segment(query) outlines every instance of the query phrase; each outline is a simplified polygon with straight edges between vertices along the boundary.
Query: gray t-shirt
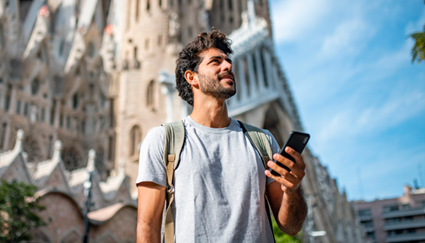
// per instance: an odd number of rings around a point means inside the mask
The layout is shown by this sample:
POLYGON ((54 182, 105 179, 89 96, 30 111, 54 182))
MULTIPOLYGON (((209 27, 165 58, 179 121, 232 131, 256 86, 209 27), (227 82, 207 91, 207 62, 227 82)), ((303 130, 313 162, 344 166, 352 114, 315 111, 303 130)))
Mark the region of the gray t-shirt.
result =
MULTIPOLYGON (((186 137, 179 164, 175 171, 175 200, 174 207, 175 229, 175 242, 224 242, 273 242, 273 236, 266 212, 264 195, 265 191, 265 186, 273 181, 264 174, 265 170, 261 159, 244 134, 238 122, 233 119, 228 127, 222 128, 211 128, 200 125, 189 116, 183 119, 186 131, 186 137)), ((166 169, 162 159, 164 146, 164 127, 155 127, 147 135, 141 146, 138 177, 136 183, 149 181, 166 187, 166 169)), ((271 144, 273 153, 278 152, 279 147, 276 141, 269 131, 264 130, 271 144)))

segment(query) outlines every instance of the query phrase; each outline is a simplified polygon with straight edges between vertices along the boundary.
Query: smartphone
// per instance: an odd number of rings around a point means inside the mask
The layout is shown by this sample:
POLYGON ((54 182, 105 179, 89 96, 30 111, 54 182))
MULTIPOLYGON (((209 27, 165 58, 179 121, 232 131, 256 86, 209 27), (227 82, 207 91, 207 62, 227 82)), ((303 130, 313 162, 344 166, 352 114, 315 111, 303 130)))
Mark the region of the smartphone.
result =
MULTIPOLYGON (((285 148, 288 146, 292 148, 300 154, 301 154, 310 138, 309 134, 296 131, 292 131, 289 136, 279 153, 283 156, 287 158, 295 163, 296 162, 294 158, 290 155, 285 152, 285 148)), ((291 171, 289 168, 275 160, 272 160, 276 163, 281 167, 289 171, 290 172, 291 171)), ((280 176, 280 174, 279 174, 270 168, 271 169, 269 169, 272 174, 276 176, 280 176)))

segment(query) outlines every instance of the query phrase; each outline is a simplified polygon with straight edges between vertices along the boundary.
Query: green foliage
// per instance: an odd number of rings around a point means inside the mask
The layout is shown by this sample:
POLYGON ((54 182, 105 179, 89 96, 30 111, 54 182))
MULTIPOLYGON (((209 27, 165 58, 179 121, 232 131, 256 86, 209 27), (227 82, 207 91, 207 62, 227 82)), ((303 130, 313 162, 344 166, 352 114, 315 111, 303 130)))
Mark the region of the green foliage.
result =
POLYGON ((36 191, 36 187, 22 182, 15 182, 9 183, 3 179, 0 185, 0 242, 18 242, 31 240, 32 237, 30 233, 31 229, 47 225, 36 213, 36 212, 44 210, 43 206, 38 204, 38 199, 33 198, 36 191))
POLYGON ((299 243, 303 242, 301 240, 302 236, 300 231, 296 236, 291 236, 284 233, 280 230, 275 220, 273 219, 272 218, 272 223, 274 235, 275 237, 276 243, 299 243))
POLYGON ((414 62, 417 58, 417 62, 420 63, 421 61, 425 61, 425 26, 424 28, 424 32, 419 32, 411 34, 410 37, 415 40, 415 44, 413 48, 412 49, 412 62, 414 62))

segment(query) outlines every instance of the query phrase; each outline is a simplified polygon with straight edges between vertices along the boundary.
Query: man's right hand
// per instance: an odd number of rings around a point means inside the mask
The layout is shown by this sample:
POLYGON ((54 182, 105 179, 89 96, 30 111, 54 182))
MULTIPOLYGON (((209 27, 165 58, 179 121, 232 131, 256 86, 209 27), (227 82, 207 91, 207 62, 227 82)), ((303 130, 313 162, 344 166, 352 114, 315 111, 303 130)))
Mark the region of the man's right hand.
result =
POLYGON ((161 232, 162 216, 165 200, 165 187, 159 185, 152 182, 142 182, 137 185, 138 189, 138 208, 137 231, 137 243, 143 243, 147 242, 152 243, 160 243, 161 237, 161 232))

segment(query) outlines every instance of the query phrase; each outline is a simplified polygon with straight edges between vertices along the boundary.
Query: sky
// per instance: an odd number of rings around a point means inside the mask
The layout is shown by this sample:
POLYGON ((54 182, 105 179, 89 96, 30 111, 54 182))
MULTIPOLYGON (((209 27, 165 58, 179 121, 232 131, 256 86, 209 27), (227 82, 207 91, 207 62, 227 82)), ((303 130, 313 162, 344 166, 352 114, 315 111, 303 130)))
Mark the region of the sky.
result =
POLYGON ((345 189, 349 200, 372 200, 403 196, 403 186, 407 184, 413 187, 416 178, 420 186, 425 187, 425 61, 419 64, 411 62, 411 49, 414 43, 407 35, 415 32, 422 31, 425 24, 425 5, 423 0, 377 0, 373 1, 361 0, 354 1, 340 0, 270 0, 270 4, 275 50, 292 90, 301 118, 304 130, 312 135, 308 147, 328 169, 332 177, 337 179, 340 190, 345 189))

